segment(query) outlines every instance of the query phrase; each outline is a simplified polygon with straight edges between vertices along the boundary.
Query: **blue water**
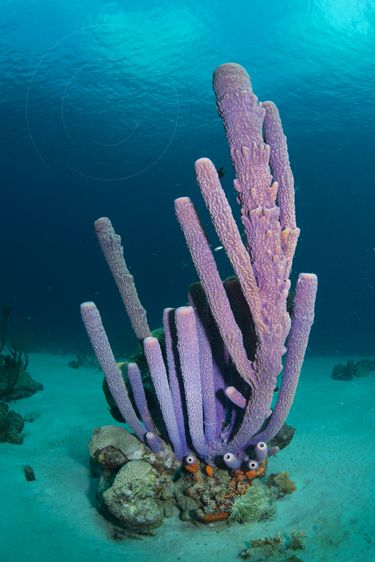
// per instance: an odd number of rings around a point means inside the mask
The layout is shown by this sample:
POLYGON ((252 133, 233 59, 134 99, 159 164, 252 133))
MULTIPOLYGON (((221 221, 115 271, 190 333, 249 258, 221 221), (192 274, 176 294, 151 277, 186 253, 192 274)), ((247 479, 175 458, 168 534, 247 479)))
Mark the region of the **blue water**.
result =
MULTIPOLYGON (((374 233, 375 199, 374 137, 375 133, 374 55, 375 43, 375 7, 372 1, 359 0, 185 1, 154 2, 145 0, 60 2, 3 0, 0 9, 0 103, 1 141, 0 300, 12 304, 12 331, 26 347, 76 350, 87 344, 79 316, 79 302, 95 299, 116 350, 129 350, 134 341, 113 283, 99 249, 91 224, 99 216, 108 215, 123 238, 126 254, 153 328, 160 325, 162 308, 185 303, 187 284, 196 277, 174 216, 173 199, 188 194, 196 204, 206 225, 208 221, 194 177, 193 162, 205 155, 227 170, 223 182, 229 196, 234 201, 230 160, 221 121, 217 115, 210 82, 215 66, 232 60, 245 66, 251 75, 254 90, 261 100, 272 99, 278 105, 288 139, 290 157, 297 187, 297 217, 302 233, 292 271, 311 271, 319 274, 320 284, 315 325, 310 342, 311 353, 373 353, 374 333, 375 238, 374 233)), ((217 253, 223 275, 230 272, 223 255, 217 253)))

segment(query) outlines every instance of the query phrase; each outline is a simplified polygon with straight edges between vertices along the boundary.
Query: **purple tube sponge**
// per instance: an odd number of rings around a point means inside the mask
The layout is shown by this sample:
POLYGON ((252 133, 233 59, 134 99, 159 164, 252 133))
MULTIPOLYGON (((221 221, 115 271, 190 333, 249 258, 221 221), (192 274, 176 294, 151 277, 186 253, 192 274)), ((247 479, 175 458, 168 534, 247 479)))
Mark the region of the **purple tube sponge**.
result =
POLYGON ((180 381, 178 376, 175 356, 174 341, 172 331, 174 324, 174 309, 168 308, 163 310, 163 325, 165 341, 165 350, 168 369, 168 379, 172 397, 176 420, 180 436, 180 439, 183 455, 187 454, 188 450, 186 438, 183 402, 183 396, 182 381, 180 381))
POLYGON ((240 468, 240 467, 242 463, 242 459, 232 453, 228 452, 223 457, 224 462, 228 468, 235 470, 240 468))
POLYGON ((255 451, 258 463, 259 462, 260 463, 266 459, 268 455, 268 449, 267 445, 264 441, 260 441, 256 444, 255 449, 255 451))
POLYGON ((226 396, 231 400, 231 402, 240 408, 244 409, 246 406, 246 400, 242 395, 236 388, 232 386, 228 386, 227 388, 226 386, 225 392, 226 396))
POLYGON ((141 339, 151 335, 147 320, 146 312, 139 299, 133 277, 130 272, 125 261, 120 237, 115 232, 109 219, 105 217, 95 220, 95 230, 103 253, 117 286, 119 291, 136 336, 141 339))
POLYGON ((165 425, 177 459, 181 459, 183 455, 183 449, 174 410, 172 396, 169 385, 167 373, 159 343, 157 339, 153 337, 147 337, 144 341, 144 351, 157 397, 159 402, 165 425))
POLYGON ((191 200, 185 196, 175 200, 175 209, 195 266, 208 301, 210 309, 215 320, 225 345, 239 373, 247 380, 252 380, 254 372, 243 345, 242 334, 237 324, 222 282, 210 247, 191 200))
POLYGON ((184 384, 190 434, 195 451, 204 459, 207 455, 207 446, 204 434, 202 391, 200 373, 199 347, 197 327, 194 311, 192 307, 181 307, 176 310, 176 323, 178 346, 182 376, 184 384))
POLYGON ((154 453, 158 454, 162 454, 164 451, 164 445, 162 441, 157 435, 152 432, 147 432, 145 435, 145 439, 147 444, 154 453))
POLYGON ((258 461, 254 459, 250 459, 248 462, 247 466, 250 471, 256 471, 259 467, 259 463, 258 461))
POLYGON ((313 274, 301 274, 298 279, 294 301, 292 322, 288 340, 288 349, 284 368, 284 372, 276 404, 265 430, 256 436, 257 440, 269 441, 275 436, 282 427, 292 405, 297 387, 304 356, 307 345, 310 332, 314 317, 314 306, 317 289, 317 277, 313 274))
POLYGON ((189 290, 189 306, 163 310, 164 337, 159 341, 152 335, 132 277, 125 262, 121 240, 106 217, 97 220, 95 227, 102 250, 115 280, 134 330, 142 344, 157 403, 164 422, 161 427, 152 419, 138 366, 130 363, 127 372, 133 395, 132 403, 108 342, 98 311, 93 303, 84 303, 81 308, 84 323, 116 404, 130 427, 156 453, 161 454, 170 444, 177 459, 201 459, 213 466, 219 455, 229 469, 239 468, 255 450, 256 459, 250 460, 247 466, 251 470, 279 449, 266 445, 283 426, 293 402, 313 320, 318 278, 313 274, 300 273, 296 288, 292 314, 288 313, 287 300, 291 284, 289 277, 300 230, 296 225, 293 176, 290 165, 286 141, 277 107, 271 102, 260 103, 254 94, 248 73, 238 64, 225 64, 216 69, 213 82, 218 111, 223 120, 235 174, 234 184, 244 233, 239 229, 214 165, 208 158, 200 158, 195 164, 196 178, 213 225, 236 276, 223 283, 210 244, 191 200, 185 196, 175 200, 175 211, 199 279, 189 290), (282 371, 282 381, 275 401, 276 381, 282 371))
POLYGON ((135 433, 139 439, 143 441, 145 432, 145 428, 137 416, 128 395, 121 371, 117 365, 114 357, 98 310, 96 306, 93 302, 86 302, 81 304, 81 315, 97 359, 106 378, 107 384, 119 410, 125 421, 135 433))
POLYGON ((134 398, 137 409, 148 433, 149 432, 154 432, 155 428, 148 406, 146 397, 142 381, 141 373, 136 363, 129 363, 127 371, 128 378, 130 383, 134 398))

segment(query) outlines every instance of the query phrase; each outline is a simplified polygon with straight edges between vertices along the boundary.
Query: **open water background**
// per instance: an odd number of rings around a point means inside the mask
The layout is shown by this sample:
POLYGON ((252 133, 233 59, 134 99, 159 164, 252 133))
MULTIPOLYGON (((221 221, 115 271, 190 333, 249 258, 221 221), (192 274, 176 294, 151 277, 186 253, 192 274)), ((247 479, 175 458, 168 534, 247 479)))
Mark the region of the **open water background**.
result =
MULTIPOLYGON (((91 223, 100 216, 108 215, 124 241, 126 256, 153 327, 160 326, 163 307, 185 304, 187 285, 196 277, 174 216, 173 199, 186 194, 194 200, 205 224, 208 220, 194 179, 193 160, 206 155, 225 170, 224 185, 233 203, 232 172, 222 124, 216 112, 210 77, 216 66, 228 61, 244 64, 251 76, 254 89, 260 100, 271 99, 278 105, 286 132, 297 189, 297 220, 302 231, 293 270, 317 272, 320 284, 315 325, 309 346, 312 353, 358 354, 373 353, 375 306, 374 292, 375 274, 375 170, 374 149, 375 127, 375 4, 365 0, 302 0, 240 1, 216 0, 153 2, 149 0, 59 2, 23 0, 1 2, 0 12, 0 210, 0 301, 12 305, 11 337, 25 348, 81 350, 87 345, 79 315, 80 301, 96 300, 116 351, 127 352, 135 342, 118 296, 96 241, 91 223)), ((216 253, 223 275, 230 273, 223 252, 216 253)))

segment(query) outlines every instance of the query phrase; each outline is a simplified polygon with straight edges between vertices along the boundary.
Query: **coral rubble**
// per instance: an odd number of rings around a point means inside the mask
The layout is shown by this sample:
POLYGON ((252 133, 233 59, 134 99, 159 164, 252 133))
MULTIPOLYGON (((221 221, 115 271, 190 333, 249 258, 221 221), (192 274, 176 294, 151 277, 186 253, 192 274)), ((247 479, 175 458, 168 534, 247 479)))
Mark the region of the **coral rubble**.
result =
POLYGON ((305 549, 305 542, 306 536, 303 531, 293 531, 287 536, 283 536, 279 534, 273 537, 268 537, 252 540, 250 548, 247 548, 240 552, 239 557, 244 560, 248 560, 251 562, 263 562, 267 560, 269 562, 302 562, 301 558, 295 553, 305 549))

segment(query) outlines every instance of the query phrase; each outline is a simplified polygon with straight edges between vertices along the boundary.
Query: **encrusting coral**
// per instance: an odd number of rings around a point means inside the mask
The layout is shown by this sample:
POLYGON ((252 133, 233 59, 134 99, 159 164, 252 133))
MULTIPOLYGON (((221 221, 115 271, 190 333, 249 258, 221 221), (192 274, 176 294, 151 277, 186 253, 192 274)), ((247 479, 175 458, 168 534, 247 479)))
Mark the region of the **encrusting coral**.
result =
POLYGON ((94 456, 96 452, 104 450, 110 446, 122 453, 125 461, 135 460, 142 458, 144 448, 142 443, 126 430, 124 433, 123 428, 117 426, 107 425, 95 429, 89 444, 89 449, 90 455, 94 456))
POLYGON ((237 511, 238 519, 251 510, 249 497, 255 498, 266 484, 252 484, 265 475, 270 458, 280 450, 273 440, 283 428, 294 398, 313 320, 317 283, 317 275, 306 273, 299 274, 292 305, 289 298, 291 266, 300 230, 296 225, 293 180, 286 143, 277 107, 271 102, 258 102, 246 71, 238 64, 223 64, 214 72, 214 88, 218 111, 223 120, 236 176, 234 182, 244 234, 240 233, 214 165, 208 158, 201 158, 195 164, 196 177, 213 225, 236 275, 222 282, 212 250, 191 200, 184 196, 175 200, 175 211, 199 279, 188 290, 188 306, 163 309, 163 331, 157 336, 151 331, 132 276, 125 261, 121 241, 108 218, 102 216, 94 224, 100 245, 142 349, 141 359, 127 363, 125 380, 112 352, 99 312, 93 302, 81 304, 81 315, 99 364, 105 375, 107 389, 116 406, 116 419, 125 421, 139 441, 140 460, 128 460, 125 453, 117 454, 113 442, 94 452, 95 461, 103 468, 101 488, 106 508, 132 530, 152 528, 160 522, 163 511, 158 503, 166 497, 187 517, 207 523, 226 520, 237 511), (144 479, 149 483, 143 487, 137 480, 137 488, 143 507, 150 509, 150 519, 142 515, 129 493, 128 484, 118 484, 117 475, 126 473, 126 465, 146 461, 151 467, 144 479), (282 371, 280 386, 277 380, 282 371))
POLYGON ((143 529, 148 532, 155 527, 159 527, 163 520, 163 510, 157 498, 156 489, 159 480, 157 471, 147 462, 140 460, 133 460, 124 465, 117 474, 111 487, 104 491, 102 495, 104 503, 111 513, 121 523, 127 528, 142 533, 143 529))

